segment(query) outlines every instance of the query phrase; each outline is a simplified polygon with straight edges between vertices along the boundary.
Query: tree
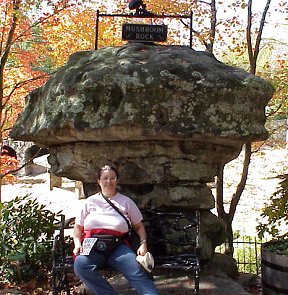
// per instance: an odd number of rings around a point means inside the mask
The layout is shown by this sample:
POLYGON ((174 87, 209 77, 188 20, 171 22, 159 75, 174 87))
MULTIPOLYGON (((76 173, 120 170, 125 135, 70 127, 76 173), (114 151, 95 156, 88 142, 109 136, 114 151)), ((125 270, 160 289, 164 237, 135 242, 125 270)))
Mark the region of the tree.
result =
MULTIPOLYGON (((224 166, 219 168, 217 179, 217 211, 219 216, 223 219, 225 223, 227 228, 227 233, 228 247, 225 252, 233 256, 233 233, 232 224, 235 214, 237 206, 240 200, 240 198, 244 190, 248 175, 248 171, 252 153, 252 144, 249 142, 244 144, 245 157, 244 158, 242 171, 241 178, 236 190, 231 199, 229 211, 227 214, 224 209, 223 190, 223 186, 224 178, 223 180, 224 166)), ((248 0, 247 11, 247 25, 246 29, 247 47, 247 51, 249 59, 250 73, 256 75, 257 61, 260 50, 260 46, 266 17, 272 0, 267 0, 265 7, 263 11, 256 37, 254 46, 253 47, 252 37, 253 35, 251 30, 253 17, 252 14, 252 6, 253 0, 248 0)))
MULTIPOLYGON (((47 81, 51 73, 64 64, 68 57, 70 55, 76 51, 82 50, 93 49, 95 34, 94 26, 96 13, 89 6, 90 1, 78 0, 60 0, 52 1, 48 0, 44 1, 3 0, 0 4, 0 52, 1 56, 0 75, 0 147, 6 138, 18 115, 22 111, 24 104, 24 98, 27 94, 47 81)), ((6 168, 2 167, 2 163, 0 158, 0 203, 1 201, 1 184, 4 177, 7 179, 9 172, 16 171, 7 169, 7 158, 1 157, 6 168)))
POLYGON ((45 46, 44 50, 46 59, 52 61, 53 68, 54 70, 62 66, 68 59, 72 53, 83 50, 94 50, 95 28, 94 30, 96 13, 92 9, 79 6, 66 9, 51 17, 50 21, 44 24, 41 29, 41 38, 45 41, 45 46))
MULTIPOLYGON (((1 17, 0 24, 0 145, 2 146, 3 140, 7 135, 16 118, 16 116, 23 107, 24 102, 23 97, 33 89, 41 85, 49 77, 49 73, 37 69, 36 62, 40 55, 33 46, 35 43, 35 30, 44 24, 54 15, 62 11, 68 7, 67 0, 54 1, 54 3, 50 1, 40 1, 2 0, 0 6, 0 13, 1 17), (51 10, 51 13, 46 12, 44 8, 46 3, 46 10, 51 10)), ((1 186, 2 180, 7 174, 7 170, 3 168, 3 164, 7 163, 7 159, 1 156, 0 159, 0 203, 1 201, 1 186)))

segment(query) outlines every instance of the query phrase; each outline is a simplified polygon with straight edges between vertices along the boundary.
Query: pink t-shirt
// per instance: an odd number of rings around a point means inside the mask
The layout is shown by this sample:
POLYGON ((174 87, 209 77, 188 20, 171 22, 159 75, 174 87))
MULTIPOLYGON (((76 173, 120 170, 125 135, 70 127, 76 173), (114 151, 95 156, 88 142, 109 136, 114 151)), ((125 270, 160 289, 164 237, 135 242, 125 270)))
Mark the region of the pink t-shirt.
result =
MULTIPOLYGON (((76 215, 75 223, 84 227, 84 230, 101 229, 109 229, 125 233, 128 231, 128 227, 127 223, 121 215, 102 197, 100 193, 97 193, 87 198, 80 212, 76 215)), ((119 193, 116 194, 116 195, 109 199, 124 215, 129 220, 131 224, 136 224, 142 221, 143 217, 139 209, 132 199, 119 193)))

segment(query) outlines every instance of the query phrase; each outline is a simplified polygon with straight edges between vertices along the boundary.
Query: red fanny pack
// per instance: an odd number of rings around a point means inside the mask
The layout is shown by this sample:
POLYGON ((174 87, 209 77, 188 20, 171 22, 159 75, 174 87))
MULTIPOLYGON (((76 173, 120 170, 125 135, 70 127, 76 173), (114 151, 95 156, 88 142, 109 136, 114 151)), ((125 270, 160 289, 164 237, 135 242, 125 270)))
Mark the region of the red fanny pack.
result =
POLYGON ((82 240, 85 238, 91 238, 93 234, 94 235, 109 235, 117 237, 121 237, 125 235, 121 232, 113 230, 107 229, 93 229, 91 230, 84 230, 84 234, 82 240))

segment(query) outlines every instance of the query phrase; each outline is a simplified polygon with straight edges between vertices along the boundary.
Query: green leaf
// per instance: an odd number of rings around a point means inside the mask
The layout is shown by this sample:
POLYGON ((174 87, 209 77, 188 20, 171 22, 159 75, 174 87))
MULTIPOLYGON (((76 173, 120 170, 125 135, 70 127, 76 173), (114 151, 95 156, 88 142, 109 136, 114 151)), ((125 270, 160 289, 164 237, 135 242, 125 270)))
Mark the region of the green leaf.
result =
POLYGON ((25 261, 26 257, 25 253, 16 253, 8 255, 8 259, 11 261, 25 261))

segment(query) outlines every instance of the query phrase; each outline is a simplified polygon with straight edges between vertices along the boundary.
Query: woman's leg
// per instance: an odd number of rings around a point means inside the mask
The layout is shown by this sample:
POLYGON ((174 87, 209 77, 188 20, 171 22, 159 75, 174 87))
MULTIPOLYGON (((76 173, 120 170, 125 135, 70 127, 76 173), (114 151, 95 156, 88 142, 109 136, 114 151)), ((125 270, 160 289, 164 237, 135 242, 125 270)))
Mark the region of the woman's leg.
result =
POLYGON ((127 280, 131 283, 132 287, 134 287, 139 294, 144 295, 157 295, 159 294, 157 290, 153 281, 136 260, 136 255, 128 246, 123 244, 118 247, 111 255, 108 260, 108 263, 115 268, 124 275, 127 280))
POLYGON ((81 255, 77 256, 74 265, 74 271, 76 275, 95 295, 118 295, 118 294, 101 274, 99 271, 103 266, 106 262, 106 257, 102 254, 95 252, 97 251, 92 251, 89 256, 81 255))

